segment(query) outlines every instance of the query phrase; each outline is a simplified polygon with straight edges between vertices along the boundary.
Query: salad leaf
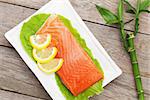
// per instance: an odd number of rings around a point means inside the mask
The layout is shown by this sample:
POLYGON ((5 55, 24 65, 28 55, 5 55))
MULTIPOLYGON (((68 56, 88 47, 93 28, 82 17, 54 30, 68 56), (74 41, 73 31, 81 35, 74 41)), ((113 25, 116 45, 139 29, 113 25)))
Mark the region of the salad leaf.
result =
POLYGON ((118 18, 115 14, 108 10, 104 8, 97 5, 96 6, 96 7, 99 12, 103 18, 106 22, 108 24, 117 24, 119 22, 118 18))
MULTIPOLYGON (((43 24, 50 15, 51 14, 40 14, 33 16, 28 22, 24 23, 24 26, 23 24, 20 34, 20 39, 25 50, 31 58, 32 56, 32 48, 29 42, 29 37, 37 32, 38 30, 43 24)), ((103 80, 101 80, 96 83, 83 92, 77 96, 73 96, 72 94, 65 86, 62 82, 60 78, 56 73, 55 75, 55 79, 58 86, 60 90, 64 96, 68 100, 88 100, 88 97, 90 97, 96 94, 98 94, 102 92, 103 91, 102 84, 103 80)), ((80 35, 76 29, 72 26, 70 21, 66 18, 60 15, 59 14, 59 18, 63 21, 64 25, 68 28, 73 35, 76 40, 80 45, 87 53, 91 58, 99 70, 102 72, 101 66, 100 65, 97 59, 94 58, 90 49, 88 48, 84 39, 80 37, 80 35)))
POLYGON ((32 49, 33 49, 29 41, 29 37, 37 32, 40 27, 42 26, 45 21, 49 16, 49 14, 38 14, 40 15, 36 15, 36 17, 31 17, 31 19, 27 22, 24 23, 21 30, 20 35, 20 39, 25 50, 31 58, 33 58, 32 55, 32 49))

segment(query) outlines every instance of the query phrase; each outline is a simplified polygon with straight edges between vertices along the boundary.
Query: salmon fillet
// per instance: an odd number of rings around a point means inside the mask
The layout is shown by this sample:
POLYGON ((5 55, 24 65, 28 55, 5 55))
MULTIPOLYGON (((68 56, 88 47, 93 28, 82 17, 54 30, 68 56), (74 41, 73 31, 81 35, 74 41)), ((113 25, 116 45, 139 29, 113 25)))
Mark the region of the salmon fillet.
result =
POLYGON ((58 16, 52 16, 54 17, 49 17, 42 27, 40 28, 36 34, 41 34, 45 33, 53 35, 52 36, 52 41, 50 45, 51 46, 53 47, 54 46, 58 48, 58 51, 57 58, 63 58, 64 60, 63 66, 61 68, 57 73, 61 79, 63 83, 71 92, 74 96, 76 96, 85 90, 98 81, 103 78, 103 74, 98 70, 92 60, 87 53, 86 53, 73 36, 71 32, 67 28, 59 18, 58 16))

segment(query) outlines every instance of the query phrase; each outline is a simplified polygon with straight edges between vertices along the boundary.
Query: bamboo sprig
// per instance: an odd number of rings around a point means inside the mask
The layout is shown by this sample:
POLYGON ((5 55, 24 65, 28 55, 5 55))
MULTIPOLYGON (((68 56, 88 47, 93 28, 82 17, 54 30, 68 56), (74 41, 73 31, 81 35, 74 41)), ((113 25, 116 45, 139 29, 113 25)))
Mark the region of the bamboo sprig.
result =
POLYGON ((129 0, 123 0, 126 4, 128 7, 128 8, 127 12, 130 13, 134 14, 135 16, 135 28, 134 35, 136 36, 139 30, 139 17, 141 13, 141 12, 145 12, 150 13, 150 10, 149 12, 148 8, 150 5, 150 0, 146 0, 140 1, 142 0, 137 0, 137 5, 136 9, 127 1, 129 0))
POLYGON ((138 0, 137 4, 137 8, 135 9, 127 0, 119 0, 118 7, 118 14, 116 15, 110 11, 97 5, 96 6, 96 7, 108 25, 109 24, 118 24, 118 25, 120 28, 120 32, 123 43, 125 49, 128 53, 130 57, 131 62, 134 76, 135 80, 136 87, 139 100, 144 100, 144 92, 143 90, 141 78, 139 70, 139 66, 138 64, 136 52, 134 44, 134 38, 137 33, 139 29, 139 16, 141 12, 150 12, 147 9, 150 4, 150 0, 146 0, 142 2, 140 1, 142 0, 138 0), (128 5, 128 12, 135 14, 135 29, 134 33, 127 34, 124 30, 124 24, 125 26, 123 19, 123 1, 128 5), (113 16, 114 19, 110 18, 113 16), (118 18, 118 22, 117 20, 118 18), (110 15, 112 16, 109 16, 110 15))
POLYGON ((127 35, 127 39, 128 47, 128 51, 130 58, 132 66, 134 76, 135 80, 136 87, 139 100, 144 100, 144 90, 143 90, 141 78, 139 68, 138 62, 137 58, 136 51, 134 44, 134 34, 132 33, 128 34, 127 35))
MULTIPOLYGON (((128 53, 130 57, 131 62, 134 76, 135 80, 136 87, 139 100, 144 100, 144 93, 142 85, 141 77, 140 75, 138 63, 137 59, 136 50, 134 44, 134 34, 132 33, 128 34, 127 33, 125 39, 126 37, 126 39, 128 51, 128 53)), ((122 23, 120 25, 120 27, 122 27, 124 31, 124 27, 121 26, 123 24, 124 26, 123 17, 123 13, 122 15, 123 11, 123 4, 122 0, 119 0, 118 9, 118 18, 121 20, 118 22, 122 23)), ((139 19, 137 19, 137 23, 135 25, 138 23, 139 19)), ((138 26, 136 26, 137 29, 134 30, 138 30, 138 27, 138 26)), ((138 11, 137 9, 136 11, 138 11)))

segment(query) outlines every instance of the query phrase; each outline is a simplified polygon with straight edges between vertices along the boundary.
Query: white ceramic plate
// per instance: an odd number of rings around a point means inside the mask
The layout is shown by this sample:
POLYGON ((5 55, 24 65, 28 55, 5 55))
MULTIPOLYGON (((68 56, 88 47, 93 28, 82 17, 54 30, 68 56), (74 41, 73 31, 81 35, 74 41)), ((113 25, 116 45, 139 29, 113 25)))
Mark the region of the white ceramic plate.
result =
MULTIPOLYGON (((120 69, 114 62, 106 52, 102 46, 90 31, 84 23, 80 17, 73 8, 68 0, 52 0, 40 9, 34 14, 32 16, 36 14, 43 13, 53 13, 62 15, 70 20, 71 20, 73 27, 77 29, 81 36, 81 37, 85 39, 87 46, 91 49, 94 56, 100 63, 102 68, 104 72, 104 77, 103 86, 105 86, 120 75, 121 75, 122 71, 120 69)), ((28 55, 25 51, 21 43, 20 38, 20 31, 23 24, 25 22, 29 20, 31 16, 25 20, 15 27, 9 31, 5 34, 6 39, 8 40, 17 51, 22 58, 31 70, 39 80, 45 89, 51 97, 55 100, 65 100, 65 98, 62 94, 57 85, 55 79, 54 74, 48 75, 45 74, 41 71, 39 69, 36 64, 28 55)))

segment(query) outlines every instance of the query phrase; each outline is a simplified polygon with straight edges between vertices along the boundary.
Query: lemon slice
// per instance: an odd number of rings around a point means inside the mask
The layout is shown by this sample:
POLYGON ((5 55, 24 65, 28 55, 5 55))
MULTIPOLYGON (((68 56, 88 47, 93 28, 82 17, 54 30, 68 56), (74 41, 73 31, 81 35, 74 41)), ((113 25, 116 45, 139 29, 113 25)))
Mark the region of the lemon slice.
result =
POLYGON ((50 43, 51 41, 51 35, 49 34, 40 34, 38 35, 34 35, 30 36, 30 42, 33 48, 40 49, 46 48, 50 43))
POLYGON ((64 60, 62 59, 58 59, 56 58, 47 63, 42 64, 38 62, 37 64, 39 68, 39 69, 48 74, 55 72, 59 70, 63 64, 64 60))
POLYGON ((53 59, 56 55, 58 50, 57 49, 56 47, 51 47, 53 48, 47 48, 39 50, 34 48, 33 51, 33 56, 36 61, 42 63, 46 63, 53 59))

